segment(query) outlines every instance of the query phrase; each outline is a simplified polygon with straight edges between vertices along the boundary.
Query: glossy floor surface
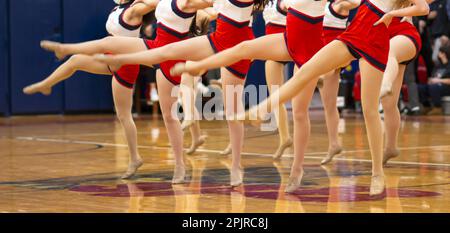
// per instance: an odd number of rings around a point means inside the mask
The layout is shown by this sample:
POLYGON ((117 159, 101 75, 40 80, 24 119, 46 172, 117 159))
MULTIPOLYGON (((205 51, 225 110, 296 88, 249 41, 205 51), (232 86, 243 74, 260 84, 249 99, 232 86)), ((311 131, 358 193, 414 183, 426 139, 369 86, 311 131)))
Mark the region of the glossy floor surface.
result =
MULTIPOLYGON (((399 139, 401 156, 392 160, 386 167, 386 192, 378 196, 368 196, 371 166, 363 119, 356 115, 345 115, 340 124, 340 135, 345 151, 329 165, 321 166, 320 161, 326 155, 328 141, 322 112, 312 112, 312 134, 306 156, 305 174, 302 187, 296 193, 289 195, 283 193, 292 160, 292 150, 288 148, 286 156, 275 162, 270 155, 277 149, 278 137, 276 132, 264 132, 247 125, 242 165, 245 169, 244 186, 234 189, 229 188, 229 177, 230 157, 218 155, 228 144, 227 124, 223 121, 201 122, 202 130, 208 137, 206 144, 194 155, 186 156, 189 182, 184 185, 170 185, 174 163, 163 121, 145 116, 136 118, 139 134, 139 150, 146 163, 133 180, 123 181, 118 178, 127 169, 128 153, 121 127, 112 115, 52 116, 32 116, 0 118, 0 212, 251 212, 450 212, 450 116, 416 117, 404 119, 399 139)), ((189 147, 190 135, 185 134, 185 146, 189 147)))

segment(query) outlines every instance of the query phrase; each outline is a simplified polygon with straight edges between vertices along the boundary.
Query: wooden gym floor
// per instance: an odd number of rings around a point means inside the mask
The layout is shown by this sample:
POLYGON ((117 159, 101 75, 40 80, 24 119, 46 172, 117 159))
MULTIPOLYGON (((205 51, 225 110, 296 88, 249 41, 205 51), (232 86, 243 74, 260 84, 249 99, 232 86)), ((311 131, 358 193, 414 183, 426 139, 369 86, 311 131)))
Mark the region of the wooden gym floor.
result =
MULTIPOLYGON (((262 132, 250 126, 246 126, 246 137, 243 158, 245 173, 244 186, 234 190, 228 188, 230 158, 218 154, 228 143, 226 122, 201 122, 203 132, 209 136, 207 143, 194 155, 185 157, 188 166, 189 182, 185 185, 171 186, 170 182, 174 165, 165 129, 161 119, 156 119, 146 116, 136 119, 139 132, 140 152, 146 162, 135 179, 127 182, 117 179, 127 168, 128 154, 121 128, 113 115, 49 116, 32 116, 0 118, 0 212, 311 212, 450 212, 450 117, 410 117, 403 122, 399 140, 401 156, 391 161, 385 170, 387 189, 383 195, 371 197, 367 194, 370 181, 370 158, 362 116, 347 115, 341 120, 340 137, 346 151, 331 164, 323 167, 319 163, 327 149, 326 131, 322 111, 312 111, 312 134, 305 162, 305 175, 302 188, 292 195, 283 194, 284 185, 287 181, 292 160, 291 149, 287 151, 288 155, 277 161, 272 160, 271 155, 276 149, 278 138, 276 132, 262 132)), ((190 141, 190 134, 185 134, 186 148, 190 141)))

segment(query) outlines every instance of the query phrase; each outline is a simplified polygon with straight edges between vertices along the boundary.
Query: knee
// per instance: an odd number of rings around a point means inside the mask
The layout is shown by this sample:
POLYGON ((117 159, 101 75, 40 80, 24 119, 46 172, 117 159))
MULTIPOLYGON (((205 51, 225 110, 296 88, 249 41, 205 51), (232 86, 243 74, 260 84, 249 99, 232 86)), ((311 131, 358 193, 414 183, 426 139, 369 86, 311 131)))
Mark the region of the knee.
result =
POLYGON ((251 47, 251 43, 253 42, 250 41, 246 41, 239 43, 236 49, 237 52, 239 52, 239 54, 244 54, 248 52, 249 52, 249 48, 251 47))
POLYGON ((118 111, 116 115, 117 115, 117 119, 122 123, 124 123, 128 122, 133 121, 132 119, 131 112, 124 112, 126 113, 118 111))
POLYGON ((374 119, 376 118, 381 119, 380 116, 378 109, 379 108, 373 107, 374 108, 367 107, 363 107, 363 113, 365 118, 368 119, 374 119))
POLYGON ((67 60, 67 64, 71 67, 69 68, 75 69, 79 66, 82 61, 82 55, 77 54, 72 56, 67 60))
POLYGON ((293 120, 298 123, 303 122, 307 122, 309 119, 308 111, 306 110, 294 110, 293 115, 293 120))

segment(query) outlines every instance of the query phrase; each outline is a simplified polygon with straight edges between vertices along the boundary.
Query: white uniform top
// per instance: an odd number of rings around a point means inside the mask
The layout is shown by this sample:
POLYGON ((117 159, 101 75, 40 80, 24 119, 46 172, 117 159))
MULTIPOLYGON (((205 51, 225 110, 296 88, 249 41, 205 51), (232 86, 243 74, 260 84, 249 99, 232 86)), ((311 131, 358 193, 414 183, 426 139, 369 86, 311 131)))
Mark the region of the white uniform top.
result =
POLYGON ((325 8, 325 13, 323 23, 323 27, 333 28, 338 29, 346 29, 347 26, 348 16, 343 16, 334 11, 332 7, 332 3, 330 2, 328 2, 325 8))
POLYGON ((265 24, 273 23, 274 24, 286 26, 286 17, 287 13, 282 10, 280 6, 280 4, 282 0, 272 0, 274 1, 268 3, 264 9, 263 13, 264 21, 265 19, 265 24))
POLYGON ((177 4, 177 0, 161 0, 158 4, 155 11, 155 15, 158 24, 160 23, 169 28, 179 33, 188 33, 194 17, 197 13, 187 13, 180 10, 177 4))
POLYGON ((326 0, 316 1, 318 0, 283 0, 284 4, 285 4, 286 8, 292 8, 305 14, 309 16, 314 17, 323 16, 324 14, 324 10, 326 2, 326 0))
POLYGON ((108 33, 114 36, 139 37, 140 35, 141 24, 137 25, 130 25, 125 22, 123 18, 125 12, 132 4, 133 3, 128 3, 126 4, 122 4, 114 8, 113 10, 110 14, 106 23, 106 29, 108 33))
POLYGON ((397 0, 370 0, 368 1, 377 7, 385 13, 389 12, 394 9, 396 1, 397 0))
POLYGON ((224 0, 222 4, 223 4, 219 9, 219 13, 229 18, 238 23, 250 22, 251 17, 252 19, 253 6, 253 2, 242 2, 238 0, 224 0))

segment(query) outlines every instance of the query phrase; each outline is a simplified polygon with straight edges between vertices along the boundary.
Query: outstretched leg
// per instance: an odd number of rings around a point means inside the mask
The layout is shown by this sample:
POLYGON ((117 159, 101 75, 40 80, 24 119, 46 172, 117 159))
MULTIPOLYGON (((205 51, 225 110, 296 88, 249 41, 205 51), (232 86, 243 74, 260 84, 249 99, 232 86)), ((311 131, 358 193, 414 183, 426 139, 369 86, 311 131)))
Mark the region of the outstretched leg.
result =
MULTIPOLYGON (((186 72, 196 75, 203 73, 208 70, 228 66, 240 60, 262 60, 285 61, 290 61, 292 60, 288 52, 283 35, 280 33, 278 34, 273 34, 260 37, 255 39, 242 42, 240 44, 197 62, 189 62, 182 66, 177 66, 172 69, 173 74, 178 74, 186 72)), ((192 58, 187 60, 193 60, 192 58)))
MULTIPOLYGON (((324 47, 296 72, 292 78, 281 87, 273 93, 256 107, 252 108, 250 112, 258 112, 260 116, 267 112, 270 112, 274 109, 278 108, 280 104, 287 102, 299 93, 318 77, 349 63, 354 57, 350 53, 346 45, 342 41, 335 40, 324 47)), ((237 116, 241 119, 245 117, 242 116, 237 116)))
POLYGON ((110 36, 100 39, 86 42, 76 43, 67 43, 65 44, 56 42, 48 41, 41 41, 41 47, 46 50, 54 52, 58 59, 62 59, 68 55, 77 54, 82 54, 91 55, 99 53, 112 53, 114 54, 131 53, 147 50, 147 48, 142 38, 125 37, 115 36, 110 36))
POLYGON ((103 55, 96 56, 96 60, 103 62, 112 66, 112 67, 119 67, 125 64, 139 64, 148 66, 152 66, 168 60, 198 60, 203 59, 215 53, 214 52, 206 36, 200 36, 170 44, 157 48, 135 53, 122 54, 107 56, 101 56, 103 55))
POLYGON ((112 74, 108 68, 105 64, 95 61, 91 56, 83 55, 74 55, 69 59, 61 65, 49 76, 45 79, 41 81, 26 87, 23 89, 23 93, 31 95, 40 92, 43 94, 50 95, 52 87, 57 84, 69 78, 77 71, 83 71, 95 74, 100 74, 105 75, 112 74))

